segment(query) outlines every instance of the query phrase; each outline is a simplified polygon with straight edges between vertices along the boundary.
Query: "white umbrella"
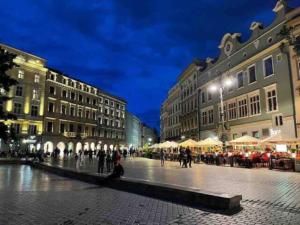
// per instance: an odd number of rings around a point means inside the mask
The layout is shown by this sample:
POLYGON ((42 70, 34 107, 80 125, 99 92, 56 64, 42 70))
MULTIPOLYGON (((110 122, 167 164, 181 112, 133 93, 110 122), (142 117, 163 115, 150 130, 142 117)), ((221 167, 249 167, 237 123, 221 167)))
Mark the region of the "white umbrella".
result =
POLYGON ((195 141, 191 139, 189 139, 181 143, 179 143, 179 146, 187 148, 186 147, 194 148, 192 147, 199 147, 198 142, 195 141))
POLYGON ((300 144, 300 139, 298 138, 291 138, 284 135, 280 133, 275 135, 274 135, 270 137, 263 139, 262 142, 264 144, 269 144, 267 143, 274 144, 300 144))
POLYGON ((213 139, 214 138, 208 138, 199 142, 198 143, 199 146, 204 147, 218 146, 222 146, 223 144, 221 141, 213 139))
POLYGON ((246 135, 241 137, 235 139, 235 140, 230 141, 228 142, 232 145, 238 145, 247 146, 247 145, 251 146, 255 146, 260 144, 261 142, 262 141, 256 138, 251 136, 246 135))

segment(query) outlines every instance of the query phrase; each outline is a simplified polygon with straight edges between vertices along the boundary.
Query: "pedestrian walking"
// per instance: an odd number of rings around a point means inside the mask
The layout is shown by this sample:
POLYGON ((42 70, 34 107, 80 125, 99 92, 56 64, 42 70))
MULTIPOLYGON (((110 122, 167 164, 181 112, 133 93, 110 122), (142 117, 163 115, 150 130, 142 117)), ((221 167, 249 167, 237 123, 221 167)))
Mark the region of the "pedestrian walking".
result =
POLYGON ((161 167, 162 166, 164 166, 165 158, 165 153, 163 149, 161 149, 160 152, 161 167))
POLYGON ((100 149, 97 155, 98 161, 98 173, 103 173, 104 167, 105 155, 105 151, 101 149, 101 151, 100 149))
POLYGON ((187 167, 187 153, 185 149, 183 155, 183 160, 182 167, 188 168, 187 167))
POLYGON ((107 150, 106 161, 106 165, 107 173, 109 173, 111 171, 112 167, 112 157, 111 150, 107 150))
POLYGON ((192 154, 190 148, 189 150, 189 146, 186 150, 187 158, 187 164, 188 162, 190 169, 192 166, 191 167, 192 160, 192 154))
POLYGON ((180 167, 182 163, 183 164, 184 151, 180 146, 179 155, 179 159, 180 167))

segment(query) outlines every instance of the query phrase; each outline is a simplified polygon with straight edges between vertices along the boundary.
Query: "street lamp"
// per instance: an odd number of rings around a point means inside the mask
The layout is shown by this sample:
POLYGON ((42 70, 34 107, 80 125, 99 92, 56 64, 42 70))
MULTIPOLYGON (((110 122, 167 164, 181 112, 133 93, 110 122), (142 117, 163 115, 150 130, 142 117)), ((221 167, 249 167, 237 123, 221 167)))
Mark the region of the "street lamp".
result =
POLYGON ((223 153, 225 150, 225 145, 224 128, 225 124, 224 109, 224 101, 223 97, 224 93, 224 89, 227 87, 231 87, 233 84, 233 78, 229 77, 227 77, 222 81, 217 84, 218 83, 213 84, 209 87, 209 91, 212 92, 216 92, 217 90, 219 91, 220 99, 220 106, 221 110, 220 114, 222 126, 221 135, 221 140, 223 143, 223 153))

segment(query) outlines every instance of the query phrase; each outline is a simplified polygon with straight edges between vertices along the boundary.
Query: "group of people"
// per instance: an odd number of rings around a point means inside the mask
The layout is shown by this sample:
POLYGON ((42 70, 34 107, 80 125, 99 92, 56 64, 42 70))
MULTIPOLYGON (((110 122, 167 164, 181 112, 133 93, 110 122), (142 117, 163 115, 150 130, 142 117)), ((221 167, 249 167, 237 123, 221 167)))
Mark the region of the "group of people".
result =
MULTIPOLYGON (((187 148, 180 147, 179 152, 178 158, 180 166, 183 168, 187 168, 189 166, 191 169, 192 165, 192 159, 193 161, 192 153, 191 149, 187 147, 187 148)), ((161 148, 160 153, 161 166, 164 166, 164 164, 166 157, 166 152, 162 149, 161 148)))

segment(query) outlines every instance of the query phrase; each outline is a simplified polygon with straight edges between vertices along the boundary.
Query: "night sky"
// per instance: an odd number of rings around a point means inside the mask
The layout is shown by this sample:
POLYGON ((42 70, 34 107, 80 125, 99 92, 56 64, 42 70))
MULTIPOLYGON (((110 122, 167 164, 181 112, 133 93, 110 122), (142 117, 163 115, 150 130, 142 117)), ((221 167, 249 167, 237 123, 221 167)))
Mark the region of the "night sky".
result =
MULTIPOLYGON (((218 46, 224 34, 228 32, 238 32, 243 34, 242 39, 246 40, 249 35, 249 28, 252 21, 259 21, 266 25, 270 24, 274 17, 272 10, 276 3, 275 0, 135 0, 10 0, 0 0, 1 11, 0 28, 0 42, 4 43, 47 59, 48 65, 74 77, 87 82, 115 95, 122 97, 128 102, 127 108, 148 124, 159 129, 159 117, 161 104, 167 95, 168 88, 174 85, 179 74, 195 58, 218 57, 218 46)), ((290 5, 295 6, 299 0, 290 0, 290 5)))

